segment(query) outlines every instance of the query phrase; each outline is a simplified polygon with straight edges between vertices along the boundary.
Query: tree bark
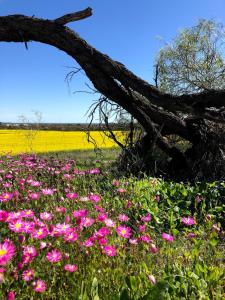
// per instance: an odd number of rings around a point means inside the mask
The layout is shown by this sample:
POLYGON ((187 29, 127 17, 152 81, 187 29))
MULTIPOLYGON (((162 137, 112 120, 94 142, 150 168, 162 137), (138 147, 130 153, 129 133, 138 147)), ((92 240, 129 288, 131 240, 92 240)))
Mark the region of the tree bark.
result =
MULTIPOLYGON (((189 95, 175 96, 161 92, 159 89, 148 83, 131 72, 122 64, 113 60, 108 56, 100 52, 91 46, 76 33, 70 29, 65 25, 69 22, 80 20, 89 17, 92 13, 92 9, 88 8, 86 10, 66 15, 53 20, 47 20, 19 15, 15 15, 0 17, 0 41, 9 42, 22 42, 27 43, 31 41, 36 41, 51 45, 65 52, 76 60, 89 78, 97 90, 106 97, 118 104, 133 116, 142 126, 147 133, 140 144, 144 151, 139 151, 144 159, 149 156, 149 151, 145 151, 152 141, 169 157, 172 158, 172 162, 181 170, 185 168, 193 174, 193 168, 195 153, 199 152, 201 147, 208 147, 209 140, 214 138, 212 133, 205 143, 203 141, 201 133, 201 125, 193 120, 207 120, 207 128, 213 131, 215 123, 223 123, 225 120, 224 116, 225 112, 225 90, 219 91, 209 91, 204 93, 189 95), (175 134, 192 143, 192 155, 190 150, 185 152, 172 145, 168 142, 167 135, 175 134), (213 121, 213 126, 209 125, 213 121)), ((216 140, 218 141, 220 135, 218 133, 216 140)), ((216 151, 214 146, 210 151, 216 151)), ((204 171, 202 177, 208 172, 204 171)), ((221 153, 220 157, 224 157, 221 153)))

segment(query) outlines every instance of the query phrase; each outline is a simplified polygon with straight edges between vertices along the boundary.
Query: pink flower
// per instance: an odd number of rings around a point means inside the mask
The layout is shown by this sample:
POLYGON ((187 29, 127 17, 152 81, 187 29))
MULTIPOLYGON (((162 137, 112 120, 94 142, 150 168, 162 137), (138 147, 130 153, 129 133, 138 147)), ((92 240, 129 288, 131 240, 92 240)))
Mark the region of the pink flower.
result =
POLYGON ((50 221, 52 218, 52 214, 49 212, 42 212, 44 213, 40 213, 40 219, 47 221, 50 221))
POLYGON ((132 233, 131 229, 130 227, 126 227, 126 226, 121 225, 117 227, 116 230, 116 231, 118 235, 123 237, 126 238, 130 238, 130 237, 132 233))
POLYGON ((118 219, 122 222, 126 222, 130 219, 129 218, 128 216, 124 214, 120 214, 118 217, 118 219))
POLYGON ((105 221, 104 220, 108 218, 108 214, 106 213, 101 213, 97 216, 97 220, 101 222, 105 221))
POLYGON ((151 241, 151 237, 147 235, 144 235, 140 237, 140 240, 146 243, 149 243, 151 241))
POLYGON ((0 222, 4 222, 8 219, 9 213, 7 211, 1 210, 0 211, 0 222))
POLYGON ((62 213, 66 213, 67 209, 64 207, 56 207, 56 212, 62 213))
POLYGON ((163 239, 167 241, 172 242, 174 241, 174 237, 172 235, 165 233, 163 233, 162 236, 163 239))
POLYGON ((182 218, 182 222, 184 225, 191 226, 196 224, 196 222, 194 218, 192 217, 188 217, 190 216, 182 218))
POLYGON ((19 232, 23 232, 24 226, 24 222, 21 220, 13 220, 11 221, 10 221, 9 225, 9 229, 14 232, 19 233, 19 232))
POLYGON ((87 239, 87 240, 83 242, 83 246, 87 247, 88 248, 93 246, 94 244, 93 238, 91 238, 87 239))
POLYGON ((57 251, 59 250, 53 249, 52 251, 48 252, 46 256, 49 262, 55 263, 60 261, 62 257, 61 252, 57 251))
POLYGON ((132 201, 131 200, 127 200, 126 207, 127 208, 129 209, 132 205, 132 201))
POLYGON ((103 208, 100 206, 95 204, 94 206, 95 210, 101 213, 104 213, 105 212, 104 208, 103 208))
POLYGON ((116 248, 112 246, 108 245, 109 246, 105 246, 103 249, 103 251, 107 256, 111 256, 111 257, 116 255, 116 248))
POLYGON ((81 219, 81 223, 80 226, 88 227, 92 226, 95 220, 93 218, 85 217, 81 219))
POLYGON ((28 269, 26 270, 22 273, 22 277, 24 281, 29 281, 33 279, 34 275, 34 271, 32 269, 28 269))
POLYGON ((104 220, 105 225, 108 227, 115 227, 116 226, 115 222, 111 219, 108 218, 104 220))
POLYGON ((76 211, 74 211, 73 214, 74 217, 79 219, 87 216, 88 210, 82 209, 76 211))
POLYGON ((155 275, 148 275, 148 278, 150 282, 154 285, 156 284, 156 280, 154 276, 155 275))
POLYGON ((46 288, 46 285, 44 281, 42 280, 36 280, 38 281, 34 282, 34 291, 38 292, 39 293, 44 292, 46 288))
POLYGON ((191 239, 191 238, 195 238, 196 236, 196 234, 194 233, 190 233, 192 232, 188 233, 187 237, 191 239))
POLYGON ((42 191, 43 195, 53 195, 55 191, 54 189, 47 188, 45 189, 40 190, 42 191))
POLYGON ((35 257, 37 255, 37 251, 35 247, 31 246, 24 246, 23 249, 23 255, 26 256, 35 257))
POLYGON ((78 195, 77 193, 71 193, 73 192, 66 194, 66 197, 69 199, 75 199, 79 196, 78 195))
POLYGON ((100 174, 100 169, 96 168, 95 169, 91 169, 89 170, 89 174, 100 174))
POLYGON ((2 193, 0 196, 0 202, 6 202, 12 199, 13 195, 12 193, 2 193))
POLYGON ((139 244, 138 243, 138 239, 129 239, 129 243, 135 245, 139 244))
POLYGON ((15 247, 11 241, 5 238, 4 243, 0 244, 0 266, 5 265, 9 262, 14 255, 15 253, 15 247))
POLYGON ((159 202, 160 202, 160 195, 156 195, 155 198, 156 201, 159 202))
POLYGON ((15 298, 15 292, 14 291, 10 291, 7 296, 7 300, 14 300, 15 298))
POLYGON ((138 225, 139 232, 143 233, 145 231, 146 227, 146 225, 138 225))
POLYGON ((65 265, 64 269, 69 272, 76 272, 78 268, 77 265, 68 264, 66 265, 65 265))
POLYGON ((142 217, 141 218, 142 221, 145 222, 150 222, 151 220, 151 216, 148 212, 148 214, 142 217))
POLYGON ((57 223, 55 227, 54 230, 55 228, 55 233, 61 235, 62 235, 70 231, 71 225, 69 224, 64 223, 62 224, 58 223, 58 225, 57 223))
POLYGON ((33 222, 24 222, 23 226, 23 230, 22 231, 26 233, 32 233, 34 229, 35 225, 35 223, 33 222))
POLYGON ((98 238, 102 238, 110 234, 110 230, 106 227, 104 227, 100 228, 96 233, 95 231, 95 236, 98 238))
POLYGON ((40 182, 36 181, 33 181, 33 179, 30 183, 31 186, 35 187, 39 187, 41 185, 40 182))
POLYGON ((120 188, 118 188, 117 191, 121 194, 122 194, 126 193, 126 189, 120 188))
POLYGON ((32 234, 33 238, 38 239, 42 239, 48 235, 48 231, 46 227, 41 227, 38 229, 34 230, 32 234))
POLYGON ((156 254, 158 251, 158 249, 154 243, 151 243, 149 249, 151 253, 156 254))
POLYGON ((38 200, 40 197, 40 193, 36 193, 33 192, 29 193, 29 197, 34 200, 38 200))
POLYGON ((89 195, 89 199, 93 202, 95 202, 95 203, 100 201, 100 199, 101 199, 99 195, 89 195))
POLYGON ((106 245, 107 244, 107 240, 104 238, 100 238, 99 240, 98 238, 99 245, 106 245))
POLYGON ((71 231, 67 233, 65 233, 64 238, 64 240, 67 242, 71 242, 69 243, 76 241, 78 239, 78 235, 75 231, 74 229, 73 231, 71 231))
POLYGON ((34 212, 31 210, 25 210, 21 212, 21 216, 25 218, 33 218, 34 216, 34 212))

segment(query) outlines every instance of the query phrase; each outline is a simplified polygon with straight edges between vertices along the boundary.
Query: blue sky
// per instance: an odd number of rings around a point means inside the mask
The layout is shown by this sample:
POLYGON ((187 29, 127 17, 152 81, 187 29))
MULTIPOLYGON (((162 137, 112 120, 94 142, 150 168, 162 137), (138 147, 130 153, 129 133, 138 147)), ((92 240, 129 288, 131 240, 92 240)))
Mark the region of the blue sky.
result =
MULTIPOLYGON (((183 28, 193 26, 201 18, 212 19, 225 23, 225 0, 138 0, 37 0, 0 0, 0 9, 1 15, 22 14, 51 19, 56 18, 64 14, 84 9, 89 6, 93 8, 93 16, 78 22, 70 23, 69 27, 76 31, 92 45, 102 52, 106 53, 114 59, 121 62, 138 75, 151 83, 153 76, 153 67, 157 53, 164 43, 156 37, 161 36, 167 43, 183 28)), ((42 122, 86 122, 85 113, 94 99, 93 95, 81 94, 72 92, 78 90, 84 90, 87 79, 83 74, 75 77, 69 89, 64 79, 71 67, 76 66, 76 62, 64 53, 50 46, 32 42, 28 44, 28 52, 23 44, 9 43, 0 43, 0 121, 17 122, 20 115, 24 115, 31 121, 35 121, 33 111, 42 112, 42 122)))

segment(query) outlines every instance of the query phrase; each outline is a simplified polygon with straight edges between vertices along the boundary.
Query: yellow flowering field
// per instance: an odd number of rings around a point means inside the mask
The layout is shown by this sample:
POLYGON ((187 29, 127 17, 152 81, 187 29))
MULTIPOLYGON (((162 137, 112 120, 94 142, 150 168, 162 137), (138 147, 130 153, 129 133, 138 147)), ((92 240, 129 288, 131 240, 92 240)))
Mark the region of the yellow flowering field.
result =
MULTIPOLYGON (((93 149, 94 145, 87 141, 87 136, 85 132, 81 131, 56 131, 22 130, 9 130, 0 130, 0 154, 4 154, 8 153, 15 154, 27 152, 34 152, 38 153, 45 152, 65 151, 74 150, 84 150, 93 149)), ((116 144, 111 140, 105 137, 103 133, 99 131, 94 131, 90 134, 95 140, 100 148, 109 148, 116 147, 116 144)), ((114 132, 118 137, 118 135, 122 136, 121 132, 116 131, 114 132)))

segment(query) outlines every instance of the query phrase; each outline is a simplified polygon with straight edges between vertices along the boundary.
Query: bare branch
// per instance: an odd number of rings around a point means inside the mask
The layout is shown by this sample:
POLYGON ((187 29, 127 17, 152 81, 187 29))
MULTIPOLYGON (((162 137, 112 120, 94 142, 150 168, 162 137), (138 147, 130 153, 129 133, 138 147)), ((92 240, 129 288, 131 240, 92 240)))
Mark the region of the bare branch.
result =
POLYGON ((92 14, 92 10, 89 6, 87 9, 73 13, 67 14, 54 20, 57 24, 64 25, 65 25, 70 22, 78 21, 82 19, 84 19, 91 16, 92 14))

